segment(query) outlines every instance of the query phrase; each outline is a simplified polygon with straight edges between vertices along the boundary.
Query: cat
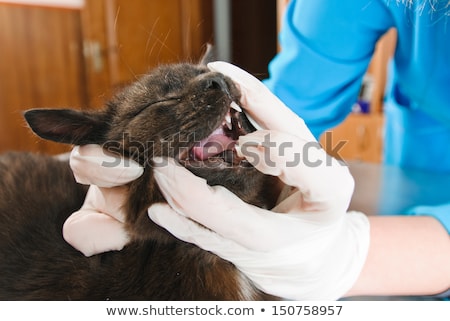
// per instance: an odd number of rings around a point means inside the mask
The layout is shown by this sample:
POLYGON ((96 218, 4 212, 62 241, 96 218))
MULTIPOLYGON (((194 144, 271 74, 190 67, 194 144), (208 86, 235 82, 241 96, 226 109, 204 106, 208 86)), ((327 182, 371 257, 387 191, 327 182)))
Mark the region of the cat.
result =
POLYGON ((129 184, 126 205, 126 225, 131 241, 124 249, 85 257, 62 239, 62 226, 68 215, 81 208, 88 187, 76 183, 67 162, 49 156, 29 153, 11 152, 0 156, 0 299, 7 300, 272 300, 277 298, 260 291, 232 264, 211 253, 175 238, 148 218, 147 209, 151 204, 165 201, 152 175, 153 156, 171 156, 193 173, 206 179, 209 185, 223 185, 248 203, 269 209, 275 205, 280 185, 278 178, 263 175, 237 154, 232 147, 238 137, 255 129, 238 107, 240 96, 239 90, 230 79, 219 73, 210 71, 206 66, 208 59, 204 58, 200 63, 178 63, 159 66, 118 92, 101 110, 82 111, 71 109, 33 109, 25 112, 24 116, 31 129, 42 138, 66 144, 99 144, 111 152, 131 158, 144 167, 144 175, 129 184), (217 135, 229 142, 229 147, 212 155, 207 152, 207 145, 216 143, 217 135))

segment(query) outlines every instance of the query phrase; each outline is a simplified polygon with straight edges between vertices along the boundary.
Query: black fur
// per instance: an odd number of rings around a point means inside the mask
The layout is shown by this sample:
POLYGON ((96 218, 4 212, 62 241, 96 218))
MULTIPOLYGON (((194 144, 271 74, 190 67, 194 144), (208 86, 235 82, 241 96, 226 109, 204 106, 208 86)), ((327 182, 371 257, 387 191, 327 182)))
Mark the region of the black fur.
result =
MULTIPOLYGON (((7 300, 224 300, 274 299, 257 290, 233 265, 210 253, 178 240, 149 220, 146 209, 154 202, 165 202, 152 176, 152 157, 157 156, 173 157, 194 173, 205 178, 210 185, 223 185, 251 204, 268 208, 274 205, 278 192, 278 179, 261 174, 243 160, 225 161, 221 158, 203 161, 187 159, 185 152, 220 126, 232 101, 239 101, 239 92, 230 80, 220 74, 211 72, 203 65, 177 64, 157 68, 119 93, 101 111, 89 111, 38 109, 27 111, 24 116, 34 132, 45 139, 72 144, 101 144, 110 151, 130 157, 145 167, 144 174, 128 186, 129 191, 126 206, 126 227, 133 241, 121 251, 104 253, 87 258, 67 244, 62 238, 61 229, 66 218, 82 206, 87 187, 76 184, 67 163, 47 156, 18 153, 6 154, 0 157, 0 299, 7 300)), ((243 114, 235 113, 233 121, 236 127, 238 120, 242 125, 241 134, 255 130, 243 114)))

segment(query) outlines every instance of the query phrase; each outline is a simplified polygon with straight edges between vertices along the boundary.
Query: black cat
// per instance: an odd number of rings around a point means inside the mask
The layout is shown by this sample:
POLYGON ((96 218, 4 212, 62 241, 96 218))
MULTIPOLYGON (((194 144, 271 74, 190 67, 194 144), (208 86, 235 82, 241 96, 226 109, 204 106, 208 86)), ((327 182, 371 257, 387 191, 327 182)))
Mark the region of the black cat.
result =
POLYGON ((86 257, 66 243, 62 237, 62 225, 68 216, 82 206, 87 187, 76 183, 67 163, 52 157, 25 153, 11 153, 0 156, 0 299, 9 300, 249 300, 274 299, 258 290, 233 265, 210 253, 176 239, 148 218, 147 207, 156 202, 165 202, 152 176, 153 156, 170 156, 195 174, 205 178, 210 185, 223 185, 247 202, 265 208, 273 207, 277 198, 279 182, 277 178, 263 175, 236 154, 233 145, 238 136, 255 130, 244 114, 231 106, 239 102, 240 94, 231 80, 219 73, 212 72, 203 64, 182 63, 158 67, 120 92, 100 111, 37 109, 26 111, 25 117, 33 131, 43 138, 67 144, 99 144, 110 151, 133 159, 144 167, 144 174, 129 185, 126 206, 126 227, 132 240, 123 250, 86 257), (214 154, 205 152, 207 145, 216 143, 214 137, 229 142, 229 146, 219 148, 214 154))

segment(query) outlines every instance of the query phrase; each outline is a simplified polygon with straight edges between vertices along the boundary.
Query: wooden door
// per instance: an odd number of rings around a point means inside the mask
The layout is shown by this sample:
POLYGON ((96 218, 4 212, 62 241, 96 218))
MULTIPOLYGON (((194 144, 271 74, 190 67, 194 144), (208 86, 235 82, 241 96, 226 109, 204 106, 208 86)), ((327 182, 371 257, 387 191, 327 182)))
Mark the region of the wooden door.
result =
POLYGON ((232 62, 251 73, 260 79, 264 79, 268 77, 268 72, 267 68, 269 63, 275 55, 277 51, 277 3, 273 0, 231 0, 231 10, 232 62))
POLYGON ((23 111, 30 108, 43 107, 63 107, 80 108, 86 105, 86 96, 84 88, 84 64, 81 43, 81 21, 77 10, 5 4, 0 4, 0 148, 0 152, 11 150, 30 150, 54 153, 61 152, 68 149, 61 145, 41 140, 34 136, 26 126, 22 116, 23 111))

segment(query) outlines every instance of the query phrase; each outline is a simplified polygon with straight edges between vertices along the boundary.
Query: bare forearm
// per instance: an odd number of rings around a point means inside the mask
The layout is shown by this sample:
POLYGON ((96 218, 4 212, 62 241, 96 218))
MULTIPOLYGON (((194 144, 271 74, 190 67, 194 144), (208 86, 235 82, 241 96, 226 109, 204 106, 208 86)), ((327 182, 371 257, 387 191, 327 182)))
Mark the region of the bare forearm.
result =
POLYGON ((431 217, 385 216, 369 217, 371 225, 371 242, 367 259, 364 267, 356 283, 347 295, 430 295, 443 292, 450 288, 450 238, 446 231, 438 221, 431 217))

